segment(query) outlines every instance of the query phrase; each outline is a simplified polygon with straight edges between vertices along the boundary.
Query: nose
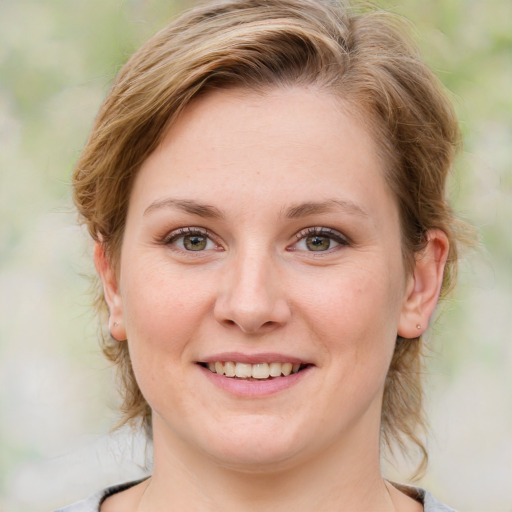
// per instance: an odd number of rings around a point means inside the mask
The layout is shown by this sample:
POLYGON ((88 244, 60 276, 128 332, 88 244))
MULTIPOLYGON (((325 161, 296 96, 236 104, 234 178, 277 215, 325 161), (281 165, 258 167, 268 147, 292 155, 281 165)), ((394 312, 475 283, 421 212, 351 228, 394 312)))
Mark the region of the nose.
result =
POLYGON ((245 333, 253 334, 265 332, 284 325, 292 315, 284 291, 280 278, 279 270, 269 256, 264 254, 239 255, 229 263, 217 297, 214 309, 214 314, 217 321, 225 325, 236 326, 245 333))

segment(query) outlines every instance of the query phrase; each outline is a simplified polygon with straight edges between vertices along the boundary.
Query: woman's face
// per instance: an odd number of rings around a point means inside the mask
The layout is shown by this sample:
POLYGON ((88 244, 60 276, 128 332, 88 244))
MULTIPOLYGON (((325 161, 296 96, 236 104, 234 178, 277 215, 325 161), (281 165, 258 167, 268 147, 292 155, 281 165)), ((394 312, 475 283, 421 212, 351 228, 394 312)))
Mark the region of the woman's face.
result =
POLYGON ((155 449, 162 443, 187 456, 205 455, 225 466, 250 468, 279 467, 325 455, 353 451, 357 456, 378 450, 381 401, 384 383, 397 335, 404 323, 413 281, 404 270, 397 205, 386 183, 374 142, 358 119, 328 94, 313 88, 282 88, 259 94, 238 89, 211 92, 189 104, 156 151, 143 164, 133 186, 117 278, 108 270, 103 276, 117 339, 127 337, 135 374, 141 390, 153 410, 155 449))

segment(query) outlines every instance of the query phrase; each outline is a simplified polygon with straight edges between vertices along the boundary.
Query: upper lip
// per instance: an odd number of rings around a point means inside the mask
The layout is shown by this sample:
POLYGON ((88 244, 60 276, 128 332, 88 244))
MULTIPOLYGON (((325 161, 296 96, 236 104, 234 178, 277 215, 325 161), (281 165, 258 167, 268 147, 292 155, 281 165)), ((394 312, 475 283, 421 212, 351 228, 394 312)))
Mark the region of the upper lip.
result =
POLYGON ((267 352, 263 353, 247 354, 236 352, 223 352, 208 356, 203 359, 198 360, 198 362, 203 363, 228 362, 227 361, 244 363, 248 364, 269 363, 275 362, 284 363, 288 362, 294 364, 304 364, 308 362, 301 358, 284 354, 267 352))

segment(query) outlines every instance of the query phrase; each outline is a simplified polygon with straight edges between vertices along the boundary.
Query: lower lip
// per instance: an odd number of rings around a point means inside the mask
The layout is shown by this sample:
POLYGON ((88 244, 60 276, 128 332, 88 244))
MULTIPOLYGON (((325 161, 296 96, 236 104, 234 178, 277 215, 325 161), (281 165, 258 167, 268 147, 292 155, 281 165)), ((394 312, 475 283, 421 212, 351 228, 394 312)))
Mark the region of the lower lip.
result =
POLYGON ((285 390, 299 383, 303 378, 309 374, 312 368, 311 366, 305 368, 297 373, 275 378, 262 380, 255 379, 249 380, 223 376, 212 372, 208 369, 198 365, 199 368, 212 384, 233 395, 239 397, 252 398, 263 397, 275 394, 285 390))

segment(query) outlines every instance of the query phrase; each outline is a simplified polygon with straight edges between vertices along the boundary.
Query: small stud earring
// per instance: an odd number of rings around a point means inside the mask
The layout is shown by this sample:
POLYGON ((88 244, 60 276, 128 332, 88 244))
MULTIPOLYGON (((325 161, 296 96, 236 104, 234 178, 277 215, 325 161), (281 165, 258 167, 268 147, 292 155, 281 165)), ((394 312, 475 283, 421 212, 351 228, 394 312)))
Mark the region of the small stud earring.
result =
POLYGON ((114 324, 114 327, 117 327, 119 325, 118 322, 114 322, 113 326, 114 324))
MULTIPOLYGON (((421 324, 417 324, 416 327, 417 329, 421 329, 421 324)), ((116 325, 115 323, 114 325, 116 325)))

